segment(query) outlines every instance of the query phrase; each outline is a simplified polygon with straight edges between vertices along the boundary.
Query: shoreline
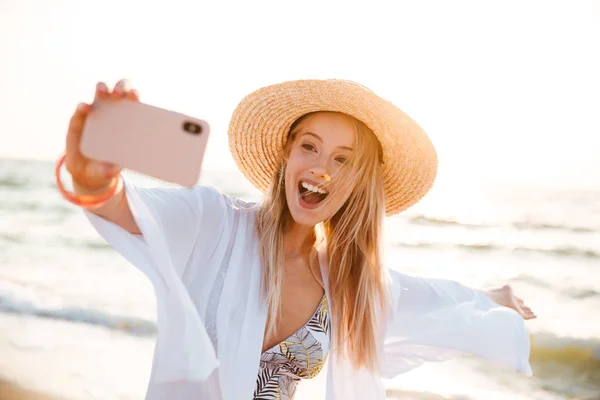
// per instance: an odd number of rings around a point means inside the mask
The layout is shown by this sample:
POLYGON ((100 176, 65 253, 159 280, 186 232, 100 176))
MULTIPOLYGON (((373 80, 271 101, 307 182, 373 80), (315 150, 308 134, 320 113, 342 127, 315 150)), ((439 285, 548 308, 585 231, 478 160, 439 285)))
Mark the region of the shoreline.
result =
POLYGON ((4 400, 5 396, 14 395, 6 399, 90 400, 107 399, 138 400, 144 398, 151 366, 154 343, 154 338, 138 337, 100 327, 74 322, 56 320, 18 314, 0 313, 0 379, 4 392, 0 392, 0 399, 4 400))
MULTIPOLYGON (((89 324, 26 315, 0 312, 0 400, 139 400, 144 398, 150 373, 155 342, 154 337, 137 336, 116 330, 89 324)), ((440 363, 431 363, 385 383, 389 400, 479 400, 503 400, 508 397, 515 400, 524 400, 530 398, 526 394, 530 389, 526 380, 509 371, 486 366, 493 369, 490 374, 500 378, 490 380, 487 374, 472 374, 474 367, 481 369, 482 365, 473 359, 459 359, 440 363), (508 390, 500 384, 502 380, 510 380, 515 385, 522 386, 518 391, 508 390)), ((297 400, 312 400, 325 399, 327 374, 322 372, 315 378, 306 380, 299 386, 296 395, 297 400)), ((549 399, 562 399, 562 396, 548 396, 549 399)))
MULTIPOLYGON (((0 312, 0 400, 139 400, 144 398, 154 349, 154 338, 136 336, 102 327, 75 322, 42 318, 35 316, 0 312)), ((325 398, 327 374, 320 374, 315 378, 307 380, 300 385, 296 394, 298 400, 316 400, 325 398)), ((440 400, 446 397, 425 394, 409 390, 392 390, 389 399, 408 400, 423 399, 440 400)))
MULTIPOLYGON (((144 398, 150 373, 155 342, 154 337, 142 337, 98 326, 69 321, 57 320, 35 316, 0 312, 0 400, 139 400, 144 398)), ((297 400, 316 400, 324 398, 326 374, 322 374, 298 387, 297 400)))

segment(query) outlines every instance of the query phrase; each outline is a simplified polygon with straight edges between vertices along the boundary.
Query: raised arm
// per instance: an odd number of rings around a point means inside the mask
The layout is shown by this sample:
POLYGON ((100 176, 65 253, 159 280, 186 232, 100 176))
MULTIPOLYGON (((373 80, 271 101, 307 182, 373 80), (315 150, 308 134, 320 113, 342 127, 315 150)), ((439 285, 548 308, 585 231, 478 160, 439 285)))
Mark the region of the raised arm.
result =
MULTIPOLYGON (((104 193, 119 178, 123 187, 102 207, 85 211, 85 215, 102 238, 148 278, 153 286, 157 301, 157 321, 158 331, 155 357, 154 380, 160 384, 169 384, 183 380, 195 381, 207 379, 218 365, 215 351, 203 319, 207 298, 220 266, 212 258, 216 251, 226 245, 235 222, 232 199, 209 187, 197 186, 190 188, 138 188, 122 175, 119 167, 86 158, 79 152, 79 142, 85 119, 94 108, 84 103, 76 110, 71 119, 67 139, 67 167, 73 178, 75 191, 80 194, 104 193)), ((128 89, 125 82, 121 80, 110 94, 103 83, 97 86, 96 97, 110 96, 117 101, 137 100, 137 92, 128 89)))
MULTIPOLYGON (((80 151, 80 141, 83 128, 87 117, 92 110, 91 104, 80 103, 70 120, 66 142, 66 157, 65 164, 72 177, 74 190, 77 194, 86 195, 94 195, 106 192, 113 182, 119 178, 121 170, 119 166, 85 157, 80 151)), ((120 186, 114 196, 105 204, 98 208, 89 211, 116 224, 132 234, 141 234, 140 230, 131 212, 122 186, 120 186)), ((125 80, 120 80, 111 92, 103 82, 96 84, 95 99, 110 98, 116 101, 122 101, 126 99, 130 101, 138 101, 138 95, 136 91, 131 89, 125 80)))

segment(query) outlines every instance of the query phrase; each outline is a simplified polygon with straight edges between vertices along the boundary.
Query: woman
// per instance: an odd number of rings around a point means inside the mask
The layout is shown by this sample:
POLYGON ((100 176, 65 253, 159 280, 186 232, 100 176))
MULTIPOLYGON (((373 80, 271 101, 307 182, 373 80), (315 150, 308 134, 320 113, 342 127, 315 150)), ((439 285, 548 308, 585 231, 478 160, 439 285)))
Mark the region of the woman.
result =
MULTIPOLYGON (((93 226, 112 246, 151 279, 157 298, 158 334, 147 399, 292 399, 299 380, 317 375, 328 358, 327 399, 385 399, 381 377, 390 378, 428 361, 441 361, 460 353, 473 354, 530 374, 528 336, 523 320, 536 317, 508 287, 485 292, 450 281, 411 277, 383 267, 381 257, 381 227, 384 216, 399 213, 419 201, 432 186, 437 170, 437 156, 431 143, 420 127, 398 108, 356 83, 333 80, 290 81, 263 88, 244 98, 233 114, 229 130, 230 149, 240 169, 266 195, 262 204, 247 204, 206 187, 171 189, 139 189, 123 178, 118 167, 85 158, 79 151, 79 140, 85 119, 94 107, 82 103, 72 116, 67 137, 66 165, 73 178, 76 196, 86 196, 85 211, 93 226)), ((121 80, 111 92, 102 82, 97 85, 96 98, 138 102, 138 93, 121 80)))

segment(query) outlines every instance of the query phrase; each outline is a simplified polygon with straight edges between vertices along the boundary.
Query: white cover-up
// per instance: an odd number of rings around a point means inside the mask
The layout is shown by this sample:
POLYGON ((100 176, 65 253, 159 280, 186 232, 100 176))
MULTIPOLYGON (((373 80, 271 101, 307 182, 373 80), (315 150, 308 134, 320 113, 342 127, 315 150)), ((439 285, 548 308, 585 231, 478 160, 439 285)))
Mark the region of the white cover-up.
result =
MULTIPOLYGON (((146 400, 243 400, 252 398, 259 366, 266 318, 266 308, 260 298, 261 264, 253 226, 255 211, 251 206, 208 187, 139 189, 125 179, 126 197, 142 235, 133 235, 116 225, 89 212, 84 212, 94 227, 105 240, 151 280, 157 299, 157 340, 146 400)), ((523 318, 513 310, 499 306, 478 290, 469 288, 454 281, 413 277, 390 269, 389 292, 389 319, 381 321, 382 337, 381 347, 385 367, 381 376, 353 368, 348 360, 332 351, 328 360, 327 400, 386 399, 382 378, 391 378, 429 361, 442 361, 460 354, 471 354, 504 365, 531 376, 529 336, 523 318)), ((327 258, 322 248, 319 257, 328 299, 327 258)), ((331 324, 335 328, 335 315, 331 315, 331 324)))

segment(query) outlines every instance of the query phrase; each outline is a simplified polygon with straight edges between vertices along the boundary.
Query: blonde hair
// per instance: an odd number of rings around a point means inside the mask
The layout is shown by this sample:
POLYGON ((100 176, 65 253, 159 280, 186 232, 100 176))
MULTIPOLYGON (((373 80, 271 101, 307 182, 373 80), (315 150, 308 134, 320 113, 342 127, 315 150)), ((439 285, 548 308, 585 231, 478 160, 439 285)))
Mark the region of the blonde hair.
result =
MULTIPOLYGON (((338 344, 335 351, 347 352, 354 367, 365 367, 373 371, 381 367, 378 350, 379 339, 383 333, 379 331, 377 315, 385 308, 385 269, 381 266, 380 237, 385 209, 385 205, 381 172, 381 146, 373 132, 363 123, 350 116, 346 116, 354 123, 356 153, 342 179, 352 179, 353 187, 348 199, 335 215, 315 227, 315 245, 310 257, 311 267, 317 260, 316 246, 321 239, 327 243, 329 290, 330 301, 337 335, 332 339, 338 344)), ((269 338, 275 333, 281 314, 281 294, 283 278, 284 250, 284 233, 293 221, 286 201, 284 173, 287 156, 303 121, 314 113, 309 113, 299 118, 290 129, 286 148, 282 155, 281 168, 274 177, 256 217, 256 228, 260 243, 261 258, 263 263, 262 290, 268 309, 266 334, 269 338)))

